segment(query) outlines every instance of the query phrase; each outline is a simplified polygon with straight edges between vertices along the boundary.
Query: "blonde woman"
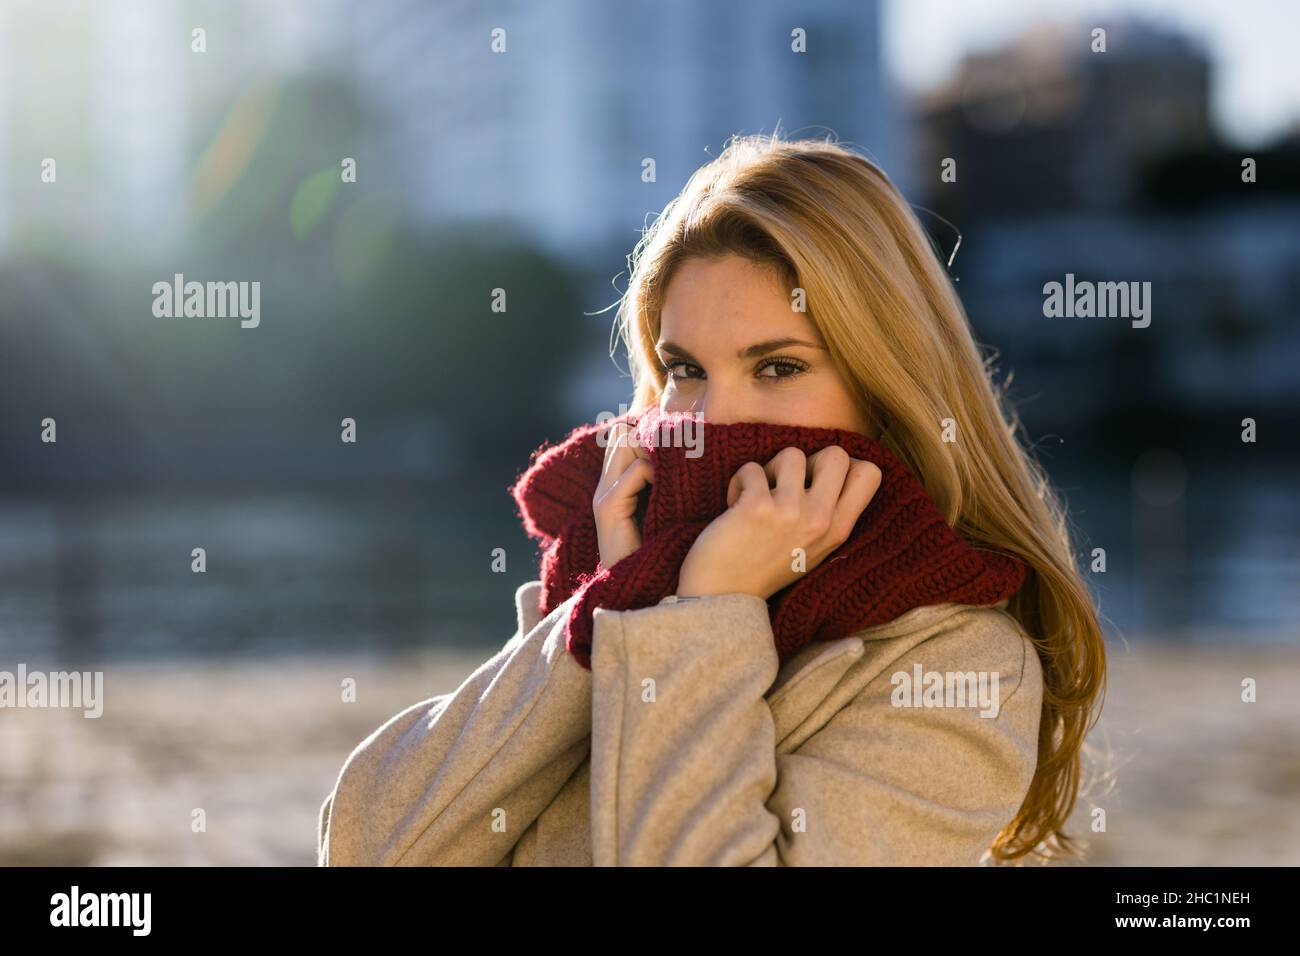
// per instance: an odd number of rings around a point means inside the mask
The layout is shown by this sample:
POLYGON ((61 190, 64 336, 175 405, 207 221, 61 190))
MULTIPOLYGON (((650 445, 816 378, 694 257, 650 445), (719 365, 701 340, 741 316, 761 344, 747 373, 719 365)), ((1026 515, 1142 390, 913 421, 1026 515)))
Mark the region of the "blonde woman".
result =
POLYGON ((575 429, 561 444, 540 447, 512 489, 527 531, 545 548, 541 574, 516 590, 517 633, 454 691, 407 706, 353 750, 319 813, 318 860, 322 865, 965 865, 1066 857, 1081 851, 1063 829, 1079 794, 1083 743, 1105 692, 1105 654, 1097 616, 1075 565, 1061 504, 1024 447, 977 350, 962 306, 909 205, 875 164, 832 141, 741 137, 693 176, 639 243, 618 318, 636 385, 628 413, 575 429))

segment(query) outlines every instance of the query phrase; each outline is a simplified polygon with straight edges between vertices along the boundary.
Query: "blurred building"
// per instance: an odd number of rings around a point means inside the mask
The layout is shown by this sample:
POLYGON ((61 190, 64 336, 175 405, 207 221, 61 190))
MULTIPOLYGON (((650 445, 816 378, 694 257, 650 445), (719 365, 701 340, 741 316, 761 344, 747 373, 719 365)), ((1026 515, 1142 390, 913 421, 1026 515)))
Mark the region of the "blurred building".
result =
POLYGON ((1207 146, 1212 138, 1209 117, 1210 62, 1207 53, 1188 37, 1142 20, 1105 21, 1106 52, 1092 52, 1092 21, 1032 25, 1010 46, 968 56, 952 79, 914 103, 920 124, 918 154, 927 190, 935 194, 942 159, 956 157, 959 188, 937 196, 949 214, 966 220, 1078 210, 1129 209, 1134 201, 1140 169, 1172 150, 1207 146))
POLYGON ((1225 148, 1209 121, 1210 61, 1189 38, 1143 21, 1107 22, 1107 53, 1093 53, 1090 23, 1033 27, 1011 44, 967 58, 951 81, 919 104, 923 201, 954 221, 965 237, 953 269, 979 337, 997 348, 1003 369, 1014 369, 1017 393, 1033 399, 1021 410, 1028 424, 1050 431, 1138 408, 1184 415, 1294 413, 1300 390, 1290 365, 1300 350, 1300 326, 1293 320, 1300 285, 1300 197, 1294 172, 1300 168, 1300 138, 1247 151, 1259 162, 1259 183, 1241 182, 1242 151, 1225 148), (1068 272, 1078 281, 1150 282, 1152 321, 1146 329, 1121 318, 1048 318, 1043 313, 1045 283, 1063 282, 1068 272), (957 182, 940 181, 941 162, 956 159, 957 182))
MULTIPOLYGON (((819 136, 831 130, 840 140, 860 144, 898 176, 904 176, 905 142, 883 69, 879 0, 849 4, 825 0, 797 5, 731 0, 607 4, 593 0, 491 4, 401 0, 357 8, 353 47, 363 94, 371 104, 381 151, 395 165, 387 173, 410 184, 411 210, 430 221, 494 217, 519 223, 539 241, 580 261, 613 248, 630 251, 649 214, 657 213, 732 133, 784 131, 819 136), (792 30, 806 30, 807 53, 792 53, 792 30), (492 53, 493 30, 504 30, 505 53, 492 53), (645 159, 655 162, 655 182, 641 182, 645 159)), ((605 292, 611 274, 602 263, 605 292)))
POLYGON ((432 224, 491 219, 519 227, 552 250, 586 263, 594 250, 633 245, 641 228, 733 132, 803 131, 859 144, 902 178, 905 144, 883 68, 879 0, 850 4, 820 0, 792 9, 775 2, 733 0, 611 4, 582 0, 549 3, 388 0, 360 5, 295 2, 172 3, 161 0, 106 5, 78 0, 20 2, 0 8, 0 157, 7 168, 31 170, 30 180, 8 176, 0 186, 0 241, 37 226, 162 247, 182 236, 191 204, 189 178, 238 95, 262 81, 310 72, 328 73, 352 84, 368 110, 366 136, 356 149, 365 176, 380 179, 402 196, 415 220, 432 224), (42 156, 59 160, 61 201, 52 203, 37 187, 42 156), (206 53, 191 51, 191 30, 206 29, 206 53), (792 52, 794 30, 805 30, 806 53, 792 52), (654 182, 642 182, 645 159, 655 162, 654 182), (503 31, 504 53, 492 52, 496 29, 503 31))
POLYGON ((1273 412, 1291 415, 1300 407, 1300 377, 1295 376, 1294 357, 1300 354, 1300 324, 1295 321, 1300 288, 1300 200, 1279 198, 1278 202, 1225 206, 1193 216, 1052 215, 1041 220, 993 219, 970 231, 959 255, 962 298, 984 338, 998 347, 1015 371, 1019 391, 1036 399, 1025 409, 1027 419, 1052 428, 1087 421, 1109 410, 1138 407, 1203 415, 1225 412, 1227 421, 1273 412), (1150 281, 1152 325, 1135 329, 1126 318, 1045 318, 1043 284, 1063 280, 1066 273, 1091 281, 1150 281))
POLYGON ((76 247, 102 243, 117 251, 164 251, 185 240, 192 213, 191 179, 194 168, 239 93, 266 80, 339 63, 340 43, 348 34, 338 0, 322 0, 314 4, 237 2, 218 4, 161 0, 104 3, 91 0, 9 0, 0 7, 0 169, 0 255, 23 240, 52 235, 76 247), (57 183, 42 183, 42 161, 56 160, 57 183), (194 29, 205 30, 203 53, 192 50, 194 29))

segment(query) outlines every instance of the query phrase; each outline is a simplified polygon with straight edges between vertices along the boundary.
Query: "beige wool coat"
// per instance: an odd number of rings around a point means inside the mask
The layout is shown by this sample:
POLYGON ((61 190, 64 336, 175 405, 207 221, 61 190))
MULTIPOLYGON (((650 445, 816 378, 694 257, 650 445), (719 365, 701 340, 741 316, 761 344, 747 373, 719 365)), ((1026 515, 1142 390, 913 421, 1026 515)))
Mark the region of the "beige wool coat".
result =
POLYGON ((753 595, 728 594, 623 611, 595 609, 591 671, 582 668, 565 649, 562 630, 573 596, 541 618, 541 581, 531 580, 516 589, 517 632, 453 691, 414 703, 371 732, 349 755, 319 813, 317 860, 323 866, 974 865, 1019 809, 1036 767, 1043 676, 1035 648, 1005 607, 925 606, 842 639, 811 643, 780 667, 766 602, 753 595), (957 674, 948 687, 985 677, 983 704, 938 690, 926 673, 957 674))

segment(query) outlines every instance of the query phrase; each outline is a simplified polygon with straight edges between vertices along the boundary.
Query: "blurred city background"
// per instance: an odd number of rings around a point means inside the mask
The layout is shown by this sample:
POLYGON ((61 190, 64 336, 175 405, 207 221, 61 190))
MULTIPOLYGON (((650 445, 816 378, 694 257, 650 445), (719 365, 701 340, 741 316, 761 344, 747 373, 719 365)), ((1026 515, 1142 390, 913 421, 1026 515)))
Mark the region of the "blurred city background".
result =
POLYGON ((939 254, 950 266, 979 340, 992 348, 1035 451, 1067 499, 1081 562, 1104 547, 1107 570, 1088 575, 1111 637, 1112 692, 1094 743, 1116 761, 1094 801, 1109 810, 1108 832, 1088 834, 1090 802, 1076 820, 1098 863, 1300 863, 1300 734, 1300 518, 1295 441, 1300 380, 1300 8, 1285 2, 751 2, 522 2, 282 0, 5 0, 0 6, 0 668, 106 670, 106 716, 0 710, 0 863, 312 863, 316 813, 349 749, 393 712, 454 686, 515 628, 514 591, 537 567, 506 490, 536 446, 631 399, 623 351, 610 332, 632 249, 645 226, 734 132, 833 137, 875 158, 917 208, 939 254), (244 330, 237 319, 156 318, 152 286, 177 274, 196 281, 260 281, 261 325, 244 330), (1151 282, 1153 321, 1043 317, 1043 285, 1069 272, 1081 280, 1151 282), (1238 703, 1242 678, 1260 681, 1259 705, 1238 703), (358 677, 359 701, 340 703, 339 681, 358 677), (191 833, 191 808, 207 809, 208 832, 191 833), (940 181, 943 158, 958 159, 958 182, 940 181), (357 420, 357 443, 340 442, 341 419, 357 420), (207 550, 207 573, 191 573, 193 548, 207 550), (507 573, 491 572, 492 549, 506 548, 507 573), (793 29, 806 30, 807 53, 791 52, 793 29), (40 440, 45 418, 57 422, 57 443, 40 440), (1257 442, 1241 441, 1243 418, 1256 421, 1257 442), (1092 52, 1094 28, 1106 29, 1106 52, 1092 52), (494 288, 507 290, 507 311, 492 310, 494 288))

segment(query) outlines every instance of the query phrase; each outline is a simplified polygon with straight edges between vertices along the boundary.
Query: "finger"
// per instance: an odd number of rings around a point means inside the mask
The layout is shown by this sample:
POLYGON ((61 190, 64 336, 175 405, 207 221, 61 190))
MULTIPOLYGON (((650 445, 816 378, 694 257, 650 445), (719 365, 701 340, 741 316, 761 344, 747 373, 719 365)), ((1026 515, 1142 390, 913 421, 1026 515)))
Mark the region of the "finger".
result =
POLYGON ((656 431, 653 427, 647 432, 643 434, 642 423, 646 419, 638 417, 629 421, 627 435, 625 442, 632 450, 635 457, 646 460, 651 460, 651 454, 647 446, 652 446, 655 440, 656 431))
POLYGON ((802 450, 793 445, 782 450, 772 457, 764 469, 765 475, 774 487, 773 499, 779 504, 794 508, 799 507, 805 493, 808 475, 808 466, 807 457, 802 450))
POLYGON ((649 483, 653 482, 653 466, 648 461, 641 459, 635 459, 624 472, 615 479, 607 490, 606 495, 613 498, 622 499, 635 497, 649 483))
POLYGON ((634 437, 627 423, 619 421, 612 424, 606 434, 605 454, 602 469, 601 483, 607 485, 623 473, 636 457, 632 444, 634 437))
POLYGON ((634 515, 638 506, 637 497, 647 485, 653 481, 653 466, 648 461, 637 459, 624 472, 598 488, 592 500, 598 528, 602 526, 613 527, 618 523, 634 515))
POLYGON ((850 467, 853 460, 841 446, 835 445, 816 452, 808 461, 812 477, 807 503, 810 518, 820 527, 829 530, 832 524, 844 483, 850 471, 850 467))
POLYGON ((756 462, 752 461, 742 465, 733 476, 728 487, 728 507, 734 506, 742 501, 748 502, 765 495, 770 497, 768 478, 763 466, 756 462))
POLYGON ((883 472, 874 462, 852 459, 837 502, 831 524, 831 535, 840 541, 847 540, 861 515, 873 499, 880 487, 883 479, 883 472))

